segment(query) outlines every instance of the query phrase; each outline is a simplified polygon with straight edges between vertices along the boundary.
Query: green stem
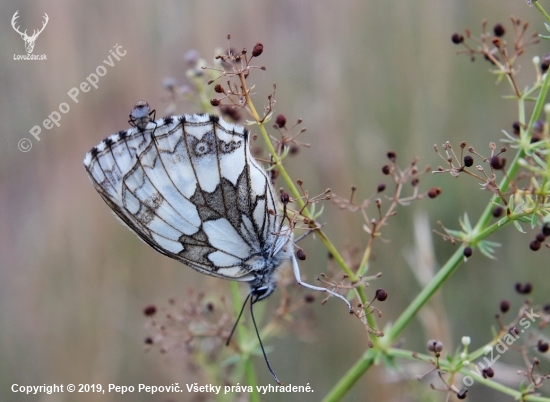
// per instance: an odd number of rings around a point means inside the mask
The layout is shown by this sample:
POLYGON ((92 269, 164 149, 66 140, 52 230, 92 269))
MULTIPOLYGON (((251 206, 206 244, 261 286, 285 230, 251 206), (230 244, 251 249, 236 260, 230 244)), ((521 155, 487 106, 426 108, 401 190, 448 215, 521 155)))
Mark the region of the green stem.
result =
POLYGON ((534 0, 533 3, 538 10, 539 10, 546 20, 546 21, 550 23, 550 16, 539 3, 537 0, 534 0))

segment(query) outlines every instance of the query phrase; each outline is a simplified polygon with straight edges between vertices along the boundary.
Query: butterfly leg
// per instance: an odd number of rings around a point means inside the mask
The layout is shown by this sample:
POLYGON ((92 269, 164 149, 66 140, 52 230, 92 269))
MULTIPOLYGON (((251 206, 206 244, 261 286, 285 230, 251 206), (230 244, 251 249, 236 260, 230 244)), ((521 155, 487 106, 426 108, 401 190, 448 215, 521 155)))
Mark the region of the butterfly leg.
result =
POLYGON ((352 313, 353 309, 349 301, 342 295, 324 287, 313 286, 302 281, 300 275, 300 271, 298 263, 296 258, 293 254, 291 259, 296 280, 299 284, 309 289, 319 291, 326 292, 333 296, 337 297, 343 300, 347 305, 349 309, 350 313, 352 313))

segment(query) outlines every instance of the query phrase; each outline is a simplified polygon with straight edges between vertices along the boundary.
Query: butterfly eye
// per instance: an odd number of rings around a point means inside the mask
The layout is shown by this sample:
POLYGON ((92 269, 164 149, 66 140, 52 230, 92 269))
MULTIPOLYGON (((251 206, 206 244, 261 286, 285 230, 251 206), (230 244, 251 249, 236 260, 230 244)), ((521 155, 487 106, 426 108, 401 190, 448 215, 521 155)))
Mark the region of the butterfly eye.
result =
POLYGON ((262 286, 264 287, 257 288, 253 290, 253 294, 256 296, 258 296, 258 299, 261 299, 263 295, 265 298, 266 293, 268 292, 270 288, 266 286, 262 286))

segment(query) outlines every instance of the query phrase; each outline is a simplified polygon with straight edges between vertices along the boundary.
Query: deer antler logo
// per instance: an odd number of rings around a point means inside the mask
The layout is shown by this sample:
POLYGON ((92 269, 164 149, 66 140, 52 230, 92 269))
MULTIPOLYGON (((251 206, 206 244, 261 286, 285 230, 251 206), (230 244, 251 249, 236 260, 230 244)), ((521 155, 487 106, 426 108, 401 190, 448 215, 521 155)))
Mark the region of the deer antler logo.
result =
POLYGON ((40 33, 44 30, 49 20, 49 16, 45 13, 43 25, 39 31, 34 30, 32 36, 28 36, 26 32, 20 32, 18 27, 16 27, 16 19, 19 18, 18 11, 13 15, 11 23, 14 30, 19 33, 25 42, 25 45, 27 53, 32 53, 34 48, 35 42, 40 33))

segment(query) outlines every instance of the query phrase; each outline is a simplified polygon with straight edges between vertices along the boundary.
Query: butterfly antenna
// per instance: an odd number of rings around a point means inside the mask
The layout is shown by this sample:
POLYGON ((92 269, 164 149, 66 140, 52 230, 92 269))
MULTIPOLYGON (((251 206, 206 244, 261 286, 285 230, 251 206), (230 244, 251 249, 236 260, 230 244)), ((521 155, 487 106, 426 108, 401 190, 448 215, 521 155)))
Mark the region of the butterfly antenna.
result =
POLYGON ((256 301, 258 301, 258 297, 257 295, 255 300, 253 295, 253 297, 251 300, 250 306, 250 310, 254 328, 261 348, 266 364, 269 370, 276 382, 280 385, 284 385, 278 378, 271 366, 268 359, 257 327, 253 311, 253 306, 256 301))
POLYGON ((229 336, 228 337, 226 342, 226 346, 228 346, 233 335, 239 322, 242 315, 245 307, 251 295, 250 293, 249 293, 246 298, 241 309, 239 314, 231 331, 229 336))

